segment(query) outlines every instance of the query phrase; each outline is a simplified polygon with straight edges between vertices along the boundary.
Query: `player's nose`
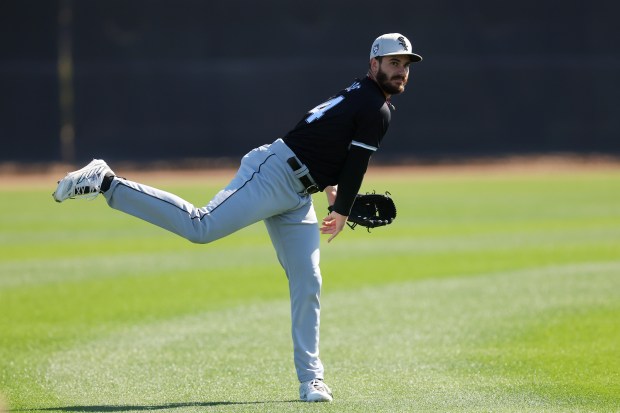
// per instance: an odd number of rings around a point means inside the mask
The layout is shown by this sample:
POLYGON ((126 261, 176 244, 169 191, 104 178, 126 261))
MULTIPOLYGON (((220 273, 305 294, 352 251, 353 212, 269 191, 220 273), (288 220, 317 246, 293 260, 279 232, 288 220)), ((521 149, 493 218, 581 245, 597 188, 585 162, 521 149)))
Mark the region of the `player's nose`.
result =
POLYGON ((405 67, 401 66, 400 68, 399 66, 395 72, 395 76, 404 78, 406 77, 408 73, 408 69, 405 67))

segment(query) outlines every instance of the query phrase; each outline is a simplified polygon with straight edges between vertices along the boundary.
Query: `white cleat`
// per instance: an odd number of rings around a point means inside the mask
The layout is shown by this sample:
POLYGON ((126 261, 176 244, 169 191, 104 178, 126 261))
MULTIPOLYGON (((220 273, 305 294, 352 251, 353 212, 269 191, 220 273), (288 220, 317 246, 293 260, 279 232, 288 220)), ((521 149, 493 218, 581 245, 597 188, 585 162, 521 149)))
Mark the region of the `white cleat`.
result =
POLYGON ((90 163, 83 168, 79 170, 69 173, 62 179, 58 183, 57 189, 52 195, 56 202, 62 202, 68 199, 82 198, 83 199, 94 199, 100 192, 102 182, 106 173, 114 174, 104 160, 93 159, 90 163))
POLYGON ((307 402, 329 402, 333 401, 333 396, 331 391, 329 387, 320 379, 315 379, 301 383, 300 388, 300 400, 307 402))

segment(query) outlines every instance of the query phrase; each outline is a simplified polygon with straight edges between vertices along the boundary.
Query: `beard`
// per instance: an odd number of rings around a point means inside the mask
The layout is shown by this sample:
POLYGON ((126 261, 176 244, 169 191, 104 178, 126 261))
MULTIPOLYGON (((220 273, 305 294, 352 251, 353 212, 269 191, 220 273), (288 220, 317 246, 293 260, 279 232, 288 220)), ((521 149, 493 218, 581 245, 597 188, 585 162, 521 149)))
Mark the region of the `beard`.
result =
POLYGON ((388 94, 392 95, 399 94, 403 92, 407 83, 407 79, 402 76, 393 76, 389 80, 385 72, 382 71, 380 67, 376 76, 377 82, 384 91, 388 94), (390 83, 392 80, 396 80, 399 79, 403 81, 402 85, 395 86, 390 83))

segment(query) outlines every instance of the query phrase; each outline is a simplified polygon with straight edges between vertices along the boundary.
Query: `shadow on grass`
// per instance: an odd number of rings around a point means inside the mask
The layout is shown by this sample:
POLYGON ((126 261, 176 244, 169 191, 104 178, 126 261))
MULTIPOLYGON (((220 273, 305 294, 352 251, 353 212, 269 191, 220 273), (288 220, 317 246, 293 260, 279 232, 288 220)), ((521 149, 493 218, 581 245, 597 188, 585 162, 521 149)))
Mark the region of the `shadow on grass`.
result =
POLYGON ((252 405, 278 403, 283 403, 298 402, 298 400, 291 400, 289 401, 266 401, 244 402, 228 402, 224 401, 218 402, 199 402, 173 403, 157 405, 86 405, 76 406, 54 407, 27 409, 21 409, 9 410, 9 412, 32 411, 40 411, 81 412, 114 412, 137 411, 145 411, 160 410, 189 407, 206 407, 234 405, 252 405))

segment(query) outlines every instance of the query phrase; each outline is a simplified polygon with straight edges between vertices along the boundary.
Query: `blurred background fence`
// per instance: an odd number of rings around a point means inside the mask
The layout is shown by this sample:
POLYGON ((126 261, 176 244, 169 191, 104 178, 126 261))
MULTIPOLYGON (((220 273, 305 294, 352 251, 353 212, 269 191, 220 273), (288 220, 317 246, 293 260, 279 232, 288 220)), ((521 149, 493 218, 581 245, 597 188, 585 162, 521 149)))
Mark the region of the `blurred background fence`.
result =
POLYGON ((275 1, 231 0, 0 0, 0 161, 82 161, 94 157, 137 161, 240 156, 253 147, 282 136, 311 108, 366 73, 370 44, 380 33, 400 32, 408 36, 425 61, 413 67, 407 93, 393 99, 396 109, 391 127, 377 158, 389 161, 400 157, 437 158, 562 152, 620 154, 620 30, 617 23, 620 3, 612 1, 550 0, 507 2, 492 0, 420 0, 415 2, 354 0, 275 1))

